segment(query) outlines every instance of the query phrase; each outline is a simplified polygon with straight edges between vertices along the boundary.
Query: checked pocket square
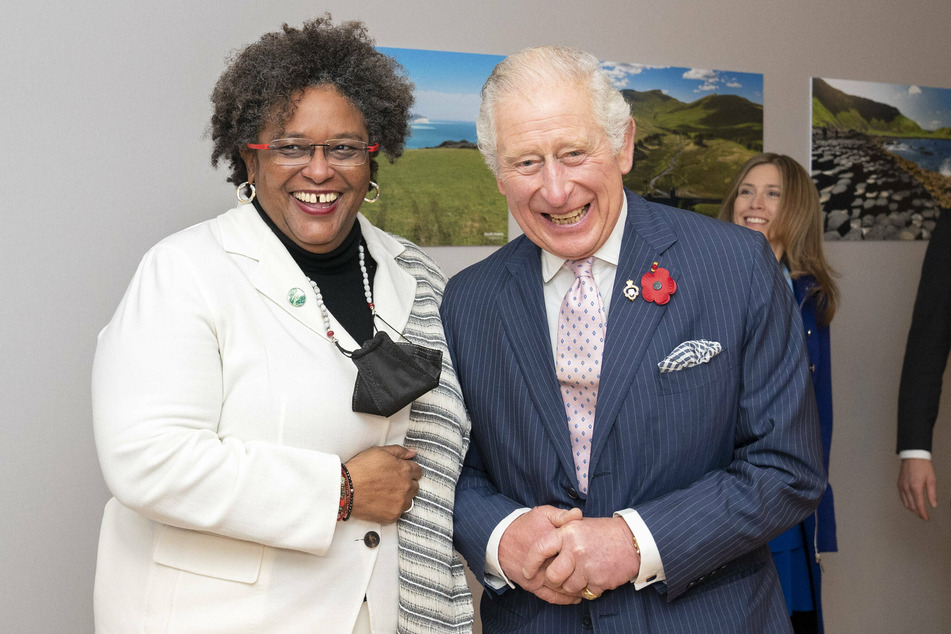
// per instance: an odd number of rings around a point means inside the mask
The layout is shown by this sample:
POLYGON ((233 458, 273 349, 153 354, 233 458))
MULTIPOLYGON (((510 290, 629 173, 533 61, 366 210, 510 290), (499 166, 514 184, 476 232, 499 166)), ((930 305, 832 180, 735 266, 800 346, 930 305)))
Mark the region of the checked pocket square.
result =
POLYGON ((663 373, 677 371, 708 362, 722 350, 721 344, 717 342, 704 340, 690 340, 680 344, 664 359, 658 363, 659 372, 663 373))

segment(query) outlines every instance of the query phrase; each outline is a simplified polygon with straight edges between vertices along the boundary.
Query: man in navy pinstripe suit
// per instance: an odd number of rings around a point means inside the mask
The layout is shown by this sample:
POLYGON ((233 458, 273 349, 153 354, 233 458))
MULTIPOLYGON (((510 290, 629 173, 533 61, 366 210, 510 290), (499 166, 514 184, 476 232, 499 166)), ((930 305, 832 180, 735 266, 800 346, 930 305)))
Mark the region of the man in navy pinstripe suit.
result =
POLYGON ((635 127, 627 105, 591 55, 571 49, 547 47, 522 51, 502 61, 485 84, 478 126, 480 147, 524 235, 450 280, 442 305, 447 340, 472 419, 471 443, 457 488, 454 542, 486 589, 480 608, 485 632, 773 632, 789 632, 789 620, 766 542, 813 511, 825 486, 815 402, 809 381, 799 316, 773 254, 760 233, 652 203, 624 189, 621 177, 631 169, 635 127), (554 358, 560 305, 575 276, 564 264, 594 256, 592 274, 608 316, 586 480, 579 485, 554 358))

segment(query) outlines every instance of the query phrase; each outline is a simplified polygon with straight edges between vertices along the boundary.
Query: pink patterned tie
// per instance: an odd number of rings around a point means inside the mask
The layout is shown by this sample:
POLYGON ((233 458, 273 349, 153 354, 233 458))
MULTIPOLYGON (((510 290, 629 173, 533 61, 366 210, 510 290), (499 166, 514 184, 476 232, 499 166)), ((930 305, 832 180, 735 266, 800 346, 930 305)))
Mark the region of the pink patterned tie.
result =
POLYGON ((581 261, 566 261, 565 266, 574 272, 576 280, 564 297, 558 323, 558 339, 556 356, 557 376, 560 384, 568 422, 571 445, 579 488, 585 494, 588 489, 588 467, 597 399, 605 334, 604 306, 592 274, 593 256, 581 261))

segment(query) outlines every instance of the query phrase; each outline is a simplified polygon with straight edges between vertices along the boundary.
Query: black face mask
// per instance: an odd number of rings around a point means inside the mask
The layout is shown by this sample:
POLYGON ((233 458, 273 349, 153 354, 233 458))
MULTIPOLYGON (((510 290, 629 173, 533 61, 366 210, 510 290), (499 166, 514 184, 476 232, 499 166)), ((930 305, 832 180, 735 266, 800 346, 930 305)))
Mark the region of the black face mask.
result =
POLYGON ((385 332, 379 331, 358 349, 351 352, 342 351, 351 358, 358 370, 352 401, 352 410, 356 412, 389 417, 419 397, 438 386, 443 352, 406 342, 394 343, 385 332))

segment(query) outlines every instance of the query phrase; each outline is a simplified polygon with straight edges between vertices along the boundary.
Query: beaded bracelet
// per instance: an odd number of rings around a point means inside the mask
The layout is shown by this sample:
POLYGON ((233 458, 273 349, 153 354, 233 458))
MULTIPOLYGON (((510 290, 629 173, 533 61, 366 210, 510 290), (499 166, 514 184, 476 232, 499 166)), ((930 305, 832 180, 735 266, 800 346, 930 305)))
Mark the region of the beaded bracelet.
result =
POLYGON ((337 517, 337 521, 341 521, 342 516, 345 511, 347 503, 346 497, 347 495, 346 479, 341 469, 340 484, 340 496, 337 517))
POLYGON ((353 485, 351 477, 346 466, 341 464, 341 493, 337 517, 337 521, 348 521, 351 515, 353 506, 353 485))

